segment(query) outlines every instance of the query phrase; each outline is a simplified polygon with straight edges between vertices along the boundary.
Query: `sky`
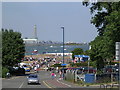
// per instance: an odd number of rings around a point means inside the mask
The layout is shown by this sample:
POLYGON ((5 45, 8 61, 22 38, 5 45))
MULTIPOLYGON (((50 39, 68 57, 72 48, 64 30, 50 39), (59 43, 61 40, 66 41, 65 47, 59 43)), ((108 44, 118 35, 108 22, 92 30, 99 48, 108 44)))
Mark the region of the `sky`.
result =
POLYGON ((90 22, 92 16, 88 7, 83 6, 81 2, 3 2, 2 5, 2 28, 7 29, 13 29, 13 30, 21 33, 22 34, 22 38, 28 37, 29 38, 33 38, 34 34, 34 25, 38 26, 37 27, 37 36, 40 41, 44 40, 45 41, 51 40, 52 41, 62 41, 63 33, 63 29, 62 31, 61 27, 64 27, 65 35, 65 42, 71 41, 72 42, 89 42, 93 40, 97 35, 97 30, 90 22))

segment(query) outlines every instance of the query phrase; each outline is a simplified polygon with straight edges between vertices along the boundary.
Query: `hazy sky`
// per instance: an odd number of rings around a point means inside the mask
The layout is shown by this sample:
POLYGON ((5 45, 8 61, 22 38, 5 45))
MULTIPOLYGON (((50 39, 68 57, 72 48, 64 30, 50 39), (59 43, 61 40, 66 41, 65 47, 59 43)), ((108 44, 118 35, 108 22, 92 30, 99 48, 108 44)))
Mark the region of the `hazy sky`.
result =
POLYGON ((34 26, 36 23, 37 27, 37 35, 39 40, 43 40, 48 41, 46 40, 58 41, 62 41, 62 29, 59 27, 64 26, 65 28, 65 41, 82 42, 89 42, 93 40, 97 35, 97 31, 95 27, 90 23, 90 18, 91 20, 92 15, 91 15, 88 7, 83 6, 81 2, 15 2, 6 2, 2 3, 2 27, 6 29, 12 29, 15 31, 21 32, 22 33, 22 37, 24 38, 26 37, 31 38, 35 35, 33 35, 34 26))

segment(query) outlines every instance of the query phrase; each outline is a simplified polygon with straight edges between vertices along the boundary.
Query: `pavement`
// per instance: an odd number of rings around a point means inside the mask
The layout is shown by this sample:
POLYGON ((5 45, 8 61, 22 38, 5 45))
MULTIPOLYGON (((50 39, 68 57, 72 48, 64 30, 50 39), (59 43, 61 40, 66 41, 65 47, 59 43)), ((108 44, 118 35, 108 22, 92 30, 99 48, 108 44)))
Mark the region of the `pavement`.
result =
MULTIPOLYGON (((44 82, 48 88, 100 88, 100 87, 100 85, 84 85, 84 86, 79 84, 73 83, 75 82, 70 82, 59 78, 59 74, 57 72, 56 74, 56 78, 52 79, 45 80, 44 82)), ((101 87, 101 88, 105 88, 103 87, 101 87)))
POLYGON ((95 85, 97 86, 93 85, 95 86, 88 86, 90 87, 80 85, 70 82, 66 81, 62 79, 60 80, 57 78, 53 79, 43 81, 47 84, 48 88, 100 88, 100 85, 95 85))
MULTIPOLYGON (((45 80, 46 85, 47 83, 48 88, 66 88, 64 89, 69 88, 73 89, 72 88, 74 89, 80 88, 84 89, 82 88, 89 89, 97 89, 104 88, 102 89, 109 88, 110 88, 112 87, 110 85, 105 85, 105 87, 100 85, 88 85, 90 86, 84 85, 85 86, 80 85, 70 82, 67 81, 62 79, 60 81, 59 78, 57 78, 53 79, 45 80)), ((120 89, 120 88, 117 87, 120 85, 113 85, 115 86, 111 88, 118 89, 120 89)))
MULTIPOLYGON (((73 83, 75 82, 70 82, 59 78, 59 74, 57 73, 56 72, 56 76, 53 80, 52 78, 50 79, 44 80, 43 84, 44 83, 48 88, 100 88, 100 85, 94 85, 88 86, 84 85, 84 86, 79 84, 73 83)), ((50 71, 49 73, 51 73, 50 71)))
POLYGON ((63 83, 56 79, 53 79, 49 80, 45 80, 45 82, 49 87, 50 88, 70 88, 71 86, 65 83, 63 83))

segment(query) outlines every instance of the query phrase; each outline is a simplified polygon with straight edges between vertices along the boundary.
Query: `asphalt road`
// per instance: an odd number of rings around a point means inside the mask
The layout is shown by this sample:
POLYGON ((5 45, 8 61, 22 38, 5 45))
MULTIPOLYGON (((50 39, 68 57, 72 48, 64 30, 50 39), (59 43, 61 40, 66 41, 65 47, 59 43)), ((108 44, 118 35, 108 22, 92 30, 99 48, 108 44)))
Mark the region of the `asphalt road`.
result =
POLYGON ((44 71, 39 71, 39 73, 37 73, 39 76, 40 80, 40 84, 38 85, 34 84, 28 85, 27 82, 27 76, 30 74, 28 74, 24 76, 18 76, 8 79, 3 79, 2 82, 2 88, 48 88, 48 87, 44 82, 45 80, 49 80, 51 77, 50 76, 50 72, 44 71))

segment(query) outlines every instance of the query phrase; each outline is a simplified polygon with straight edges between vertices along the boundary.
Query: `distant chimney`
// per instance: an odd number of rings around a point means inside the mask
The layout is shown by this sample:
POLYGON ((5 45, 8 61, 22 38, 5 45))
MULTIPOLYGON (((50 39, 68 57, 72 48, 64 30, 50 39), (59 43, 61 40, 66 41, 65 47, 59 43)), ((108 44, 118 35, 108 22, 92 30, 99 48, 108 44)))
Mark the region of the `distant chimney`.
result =
POLYGON ((34 37, 32 38, 37 39, 38 39, 37 36, 37 29, 35 24, 34 26, 34 37))

